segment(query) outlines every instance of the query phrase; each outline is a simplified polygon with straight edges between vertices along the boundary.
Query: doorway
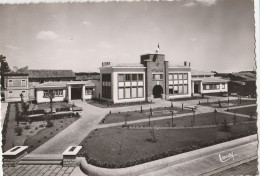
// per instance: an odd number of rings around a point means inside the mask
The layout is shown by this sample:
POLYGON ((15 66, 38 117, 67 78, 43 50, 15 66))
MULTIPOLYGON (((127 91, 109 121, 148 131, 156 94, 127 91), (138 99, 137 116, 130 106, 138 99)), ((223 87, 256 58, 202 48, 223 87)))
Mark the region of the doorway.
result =
POLYGON ((161 98, 161 96, 163 93, 163 89, 161 85, 155 85, 153 89, 153 92, 154 98, 161 98))
POLYGON ((71 100, 80 99, 82 99, 82 88, 71 88, 71 100))

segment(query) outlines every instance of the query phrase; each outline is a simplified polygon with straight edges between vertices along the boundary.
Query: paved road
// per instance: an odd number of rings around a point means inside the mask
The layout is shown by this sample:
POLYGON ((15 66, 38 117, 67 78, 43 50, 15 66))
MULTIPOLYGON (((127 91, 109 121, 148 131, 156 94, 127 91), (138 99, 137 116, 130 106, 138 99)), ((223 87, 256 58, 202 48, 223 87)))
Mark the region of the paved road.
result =
POLYGON ((232 168, 226 170, 218 173, 216 174, 210 175, 213 176, 223 176, 240 175, 251 175, 253 176, 258 175, 258 164, 257 160, 253 160, 253 161, 248 162, 232 168))
POLYGON ((178 176, 187 176, 194 175, 192 176, 201 175, 210 175, 214 173, 214 170, 225 167, 229 167, 231 168, 233 164, 238 163, 248 158, 254 158, 254 161, 257 156, 257 142, 253 142, 248 144, 247 144, 230 149, 217 153, 215 153, 193 160, 169 167, 142 175, 143 176, 173 176, 171 175, 178 176), (219 155, 223 156, 228 154, 231 153, 232 151, 234 155, 234 159, 232 158, 231 158, 225 162, 221 162, 219 158, 219 155))

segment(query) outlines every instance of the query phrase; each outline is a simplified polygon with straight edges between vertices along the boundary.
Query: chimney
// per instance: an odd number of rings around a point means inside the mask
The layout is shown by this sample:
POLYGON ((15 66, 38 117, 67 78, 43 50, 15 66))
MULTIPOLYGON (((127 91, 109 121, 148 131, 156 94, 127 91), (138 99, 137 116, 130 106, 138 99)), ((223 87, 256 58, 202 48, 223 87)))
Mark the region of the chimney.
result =
POLYGON ((102 62, 102 67, 105 66, 111 65, 110 64, 110 62, 102 62))
POLYGON ((184 66, 187 66, 187 61, 184 61, 184 66))

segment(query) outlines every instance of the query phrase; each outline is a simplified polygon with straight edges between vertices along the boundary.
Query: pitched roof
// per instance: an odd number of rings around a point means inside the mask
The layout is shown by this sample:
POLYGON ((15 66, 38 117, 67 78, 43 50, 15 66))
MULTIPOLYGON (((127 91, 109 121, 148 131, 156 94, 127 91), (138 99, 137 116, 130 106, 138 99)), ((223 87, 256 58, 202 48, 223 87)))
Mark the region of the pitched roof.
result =
POLYGON ((66 88, 68 84, 74 85, 77 84, 82 84, 86 86, 87 87, 94 87, 95 85, 92 81, 88 80, 89 81, 68 81, 52 82, 47 82, 40 84, 36 85, 35 88, 53 88, 55 87, 58 88, 56 87, 61 88, 66 88))
POLYGON ((29 78, 49 78, 66 77, 75 77, 75 75, 73 71, 71 70, 47 70, 43 69, 45 70, 28 70, 29 76, 29 78))
POLYGON ((202 78, 202 82, 205 83, 219 83, 224 82, 228 82, 231 80, 220 78, 222 77, 205 77, 207 78, 202 78))
POLYGON ((192 69, 191 71, 191 75, 214 75, 214 73, 210 72, 201 71, 199 70, 192 69))

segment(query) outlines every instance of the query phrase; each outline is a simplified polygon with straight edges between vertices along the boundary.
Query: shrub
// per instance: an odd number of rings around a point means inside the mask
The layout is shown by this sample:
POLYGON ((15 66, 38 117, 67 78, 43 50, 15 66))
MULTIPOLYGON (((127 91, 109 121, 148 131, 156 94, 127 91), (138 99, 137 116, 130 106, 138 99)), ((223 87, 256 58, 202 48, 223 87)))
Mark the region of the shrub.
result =
POLYGON ((24 129, 26 130, 30 129, 30 125, 26 125, 24 129))
POLYGON ((19 137, 20 135, 21 137, 23 130, 23 128, 21 127, 17 127, 16 126, 15 131, 19 137))
POLYGON ((47 121, 46 127, 50 128, 51 126, 52 128, 53 124, 51 121, 47 121))
POLYGON ((38 128, 43 128, 45 126, 42 124, 38 126, 40 127, 38 128))
POLYGON ((35 130, 38 130, 38 127, 35 127, 35 130))

